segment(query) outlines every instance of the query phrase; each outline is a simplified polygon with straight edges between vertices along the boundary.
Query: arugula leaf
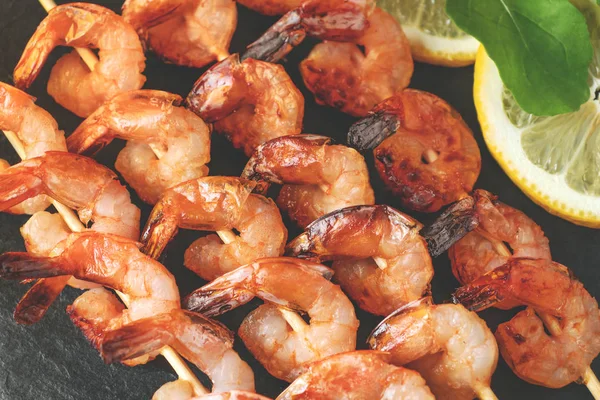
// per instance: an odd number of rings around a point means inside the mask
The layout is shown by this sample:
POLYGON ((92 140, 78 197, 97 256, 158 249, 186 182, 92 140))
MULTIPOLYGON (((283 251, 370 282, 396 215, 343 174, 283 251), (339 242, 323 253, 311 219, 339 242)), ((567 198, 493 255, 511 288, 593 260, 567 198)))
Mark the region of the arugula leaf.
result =
POLYGON ((575 111, 590 98, 590 90, 588 84, 588 69, 592 56, 592 48, 586 22, 582 14, 567 0, 447 0, 447 13, 459 27, 479 40, 484 46, 489 56, 495 62, 505 86, 512 92, 516 100, 523 110, 534 115, 554 115, 575 111))

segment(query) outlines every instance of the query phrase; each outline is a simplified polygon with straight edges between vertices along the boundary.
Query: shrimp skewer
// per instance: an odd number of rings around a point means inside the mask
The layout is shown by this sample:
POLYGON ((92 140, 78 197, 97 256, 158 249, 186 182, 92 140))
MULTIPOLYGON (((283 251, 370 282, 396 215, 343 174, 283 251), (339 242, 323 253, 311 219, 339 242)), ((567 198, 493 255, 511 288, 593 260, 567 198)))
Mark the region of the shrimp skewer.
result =
POLYGON ((255 393, 236 390, 228 392, 212 393, 200 396, 194 396, 192 389, 188 382, 181 380, 178 380, 169 382, 160 387, 153 395, 152 400, 271 400, 263 396, 255 393))
POLYGON ((17 87, 26 88, 35 80, 48 56, 55 47, 62 44, 75 47, 82 46, 99 48, 100 59, 93 70, 89 70, 75 53, 71 53, 61 58, 52 70, 48 85, 48 91, 59 103, 79 116, 86 117, 106 100, 118 93, 141 88, 146 79, 142 74, 145 67, 145 59, 140 41, 135 32, 122 18, 106 8, 97 5, 85 3, 73 3, 52 8, 42 22, 28 43, 20 60, 14 71, 14 77, 17 87))
POLYGON ((262 259, 241 267, 220 277, 189 295, 183 301, 184 307, 210 316, 219 314, 250 301, 256 296, 268 302, 256 309, 248 315, 240 327, 238 334, 252 353, 271 374, 278 378, 290 381, 296 378, 305 368, 311 362, 330 355, 355 349, 358 324, 352 304, 339 288, 325 279, 331 276, 331 270, 321 265, 297 259, 283 257, 262 259), (290 330, 285 320, 275 305, 293 310, 306 311, 310 317, 310 324, 300 329, 290 330), (302 282, 301 290, 298 290, 298 282, 302 282))
POLYGON ((319 262, 335 260, 332 267, 335 272, 334 278, 339 282, 346 293, 368 312, 379 315, 387 315, 408 303, 418 299, 430 292, 430 283, 433 276, 433 266, 424 240, 419 234, 421 226, 418 222, 388 206, 355 206, 335 211, 318 219, 309 225, 304 232, 287 245, 287 255, 319 262))
POLYGON ((378 325, 371 334, 368 340, 370 347, 377 350, 390 352, 394 364, 403 365, 420 372, 433 393, 439 399, 472 399, 476 395, 481 399, 497 399, 490 388, 491 377, 496 368, 498 356, 498 347, 493 335, 483 320, 460 305, 449 304, 433 305, 431 297, 425 297, 397 310, 378 325))
MULTIPOLYGON (((207 392, 187 365, 173 349, 167 346, 162 349, 160 353, 168 361, 180 378, 190 383, 194 389, 195 394, 202 394, 207 392)), ((67 207, 58 201, 52 200, 53 205, 64 220, 69 228, 74 232, 82 232, 85 228, 71 209, 67 207)), ((5 135, 21 159, 26 159, 26 152, 24 147, 17 135, 9 131, 4 131, 5 135)), ((94 68, 97 60, 91 50, 87 49, 75 48, 81 56, 90 69, 94 68)), ((46 11, 49 11, 57 5, 51 0, 39 0, 46 11)), ((117 292, 122 301, 127 305, 129 302, 127 296, 122 293, 117 292)))
POLYGON ((550 387, 562 387, 580 377, 595 398, 600 398, 600 386, 590 364, 600 351, 600 341, 589 339, 600 336, 600 320, 598 316, 598 305, 580 283, 575 281, 566 267, 546 259, 512 258, 510 252, 502 242, 493 242, 496 249, 508 258, 508 263, 487 273, 471 283, 459 289, 454 296, 455 301, 463 303, 469 308, 478 311, 501 302, 512 304, 526 304, 530 308, 521 312, 509 322, 500 325, 496 333, 504 357, 518 376, 530 382, 550 387), (567 360, 570 364, 562 368, 563 374, 551 373, 550 378, 544 374, 562 359, 545 360, 546 368, 535 365, 537 360, 533 354, 551 354, 546 351, 539 353, 537 349, 529 355, 533 368, 526 362, 521 366, 516 359, 522 354, 522 360, 526 360, 526 350, 511 345, 516 340, 510 338, 518 334, 525 343, 529 337, 534 343, 541 342, 552 354, 554 346, 567 347, 572 352, 563 355, 563 361, 567 360), (534 333, 543 331, 542 322, 551 334, 549 339, 534 333), (591 349, 582 351, 584 344, 591 349), (578 377, 576 370, 582 372, 578 377), (537 377, 536 371, 541 371, 537 377), (572 339, 569 335, 576 335, 572 339))
POLYGON ((277 200, 280 209, 287 211, 291 218, 301 226, 305 227, 316 219, 330 212, 349 206, 374 204, 374 194, 370 182, 367 167, 363 157, 355 150, 345 146, 332 144, 330 138, 321 136, 305 134, 276 138, 260 146, 248 162, 241 177, 258 181, 258 192, 265 193, 270 183, 284 184, 277 200))

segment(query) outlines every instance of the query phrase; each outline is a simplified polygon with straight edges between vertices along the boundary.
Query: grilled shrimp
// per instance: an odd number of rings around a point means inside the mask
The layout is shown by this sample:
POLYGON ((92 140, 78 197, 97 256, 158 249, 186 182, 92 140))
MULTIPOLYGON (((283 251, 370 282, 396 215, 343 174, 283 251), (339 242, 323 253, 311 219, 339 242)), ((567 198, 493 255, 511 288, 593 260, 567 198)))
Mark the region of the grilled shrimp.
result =
MULTIPOLYGON (((192 243, 185 253, 184 260, 184 265, 206 280, 210 281, 242 265, 247 264, 259 258, 282 256, 287 238, 287 230, 282 220, 279 210, 273 201, 260 195, 252 194, 239 205, 242 209, 241 214, 235 210, 234 214, 239 214, 239 219, 234 222, 234 229, 241 233, 233 242, 223 244, 220 238, 214 234, 199 239, 192 243)), ((214 226, 216 230, 225 229, 214 226)), ((232 212, 230 209, 221 211, 232 212)))
POLYGON ((154 393, 152 400, 270 400, 267 398, 255 393, 235 390, 235 391, 206 394, 198 396, 194 396, 192 387, 189 382, 180 379, 176 381, 166 383, 154 393))
POLYGON ((169 62, 179 65, 200 68, 215 60, 220 60, 228 56, 229 45, 237 24, 237 10, 234 0, 194 0, 190 1, 176 0, 126 0, 123 6, 123 18, 137 30, 147 47, 169 62))
POLYGON ((301 6, 306 0, 237 0, 237 2, 255 11, 265 15, 280 15, 284 14, 289 11, 301 6))
POLYGON ((341 286, 343 290, 365 310, 378 315, 387 315, 409 302, 420 298, 430 292, 430 284, 434 271, 425 240, 418 234, 422 224, 388 206, 356 206, 339 210, 322 217, 310 224, 302 234, 288 244, 286 255, 314 260, 319 262, 335 260, 332 267, 335 272, 334 278, 341 286), (374 256, 381 265, 375 264, 374 256))
POLYGON ((242 177, 257 180, 261 183, 258 191, 265 192, 269 182, 284 184, 277 200, 279 207, 301 226, 305 227, 314 220, 332 211, 353 205, 374 204, 374 194, 370 184, 368 170, 363 157, 353 149, 340 145, 333 145, 330 138, 313 135, 296 135, 273 139, 258 148, 245 167, 242 177))
POLYGON ((204 313, 209 316, 216 315, 248 302, 256 296, 268 302, 251 312, 241 324, 238 333, 248 349, 273 376, 283 380, 292 381, 305 370, 309 363, 334 354, 355 349, 358 324, 352 304, 339 288, 326 279, 331 276, 332 271, 324 266, 292 258, 266 258, 241 267, 224 275, 187 296, 184 301, 184 308, 204 313), (296 330, 291 329, 276 305, 294 310, 306 312, 310 318, 310 324, 301 323, 301 327, 295 326, 296 330))
POLYGON ((321 39, 342 42, 352 42, 362 37, 369 26, 369 17, 375 6, 375 0, 311 0, 288 12, 284 15, 256 41, 249 46, 242 59, 251 58, 271 62, 277 62, 283 59, 291 50, 302 42, 307 35, 321 39))
MULTIPOLYGON (((35 105, 35 99, 27 94, 7 84, 0 82, 0 130, 11 131, 17 135, 24 147, 26 158, 31 158, 42 155, 47 151, 66 151, 64 132, 58 129, 58 125, 52 116, 45 110, 35 105)), ((42 195, 27 200, 9 210, 10 213, 31 214, 46 209, 50 204, 50 199, 42 195)))
MULTIPOLYGON (((47 152, 44 156, 30 159, 12 167, 0 174, 0 210, 14 202, 42 193, 78 210, 80 219, 85 224, 93 220, 92 231, 116 234, 135 240, 139 234, 140 210, 132 204, 127 190, 121 186, 113 172, 90 159, 63 152, 47 152)), ((86 289, 97 285, 66 276, 59 276, 39 280, 30 288, 17 305, 14 316, 19 323, 32 324, 39 321, 67 284, 82 289, 86 289)), ((21 230, 28 251, 35 256, 50 256, 58 244, 65 240, 71 232, 60 216, 38 211, 21 230)))
POLYGON ((508 322, 499 325, 496 334, 502 355, 515 374, 528 382, 553 388, 560 388, 580 378, 600 351, 600 314, 597 302, 573 276, 566 266, 545 259, 511 258, 503 265, 489 272, 457 291, 453 297, 468 308, 478 311, 489 307, 506 300, 530 306, 508 322), (546 333, 543 325, 546 324, 550 334, 546 333))
POLYGON ((334 355, 315 362, 310 365, 305 373, 301 375, 283 392, 278 396, 277 400, 333 400, 343 398, 349 400, 405 400, 434 399, 424 380, 417 372, 390 364, 390 354, 374 351, 354 351, 334 355))
POLYGON ((216 131, 227 135, 236 148, 242 148, 249 157, 256 147, 272 138, 300 133, 304 114, 304 98, 281 66, 251 59, 241 62, 238 55, 234 54, 215 65, 201 76, 195 84, 186 101, 188 107, 205 121, 213 123, 216 131))
POLYGON ((493 335, 484 321, 475 314, 458 305, 449 304, 433 305, 430 296, 409 304, 387 317, 371 334, 368 341, 372 349, 391 352, 393 364, 404 365, 421 373, 434 395, 439 399, 472 399, 484 388, 489 388, 492 375, 496 368, 498 356, 498 347, 493 335))
POLYGON ((174 278, 164 266, 141 253, 137 242, 119 236, 88 231, 72 233, 58 245, 62 248, 50 257, 39 257, 26 253, 6 253, 0 257, 0 277, 7 279, 26 279, 71 276, 115 289, 127 294, 130 299, 129 309, 122 313, 123 321, 135 320, 170 311, 179 308, 179 293, 174 278))
POLYGON ((50 11, 29 41, 14 72, 14 79, 16 86, 22 89, 28 88, 37 77, 52 50, 59 45, 98 49, 99 61, 91 72, 75 51, 62 57, 53 68, 48 83, 48 93, 61 105, 81 117, 86 117, 108 99, 121 92, 139 89, 145 83, 145 78, 142 74, 145 68, 145 58, 140 41, 134 29, 118 15, 101 6, 85 3, 71 3, 57 6, 50 11))
POLYGON ((158 257, 180 228, 211 231, 238 229, 242 234, 229 244, 220 244, 215 236, 208 236, 193 243, 186 253, 185 264, 201 276, 210 279, 263 255, 280 255, 287 239, 287 232, 277 209, 271 201, 261 196, 251 194, 255 184, 248 180, 232 177, 205 177, 186 182, 167 190, 154 208, 142 233, 144 252, 154 258, 158 257))
POLYGON ((254 375, 251 369, 239 356, 233 349, 233 334, 224 326, 217 322, 198 314, 179 309, 175 309, 170 312, 135 321, 119 328, 106 332, 101 347, 101 354, 107 363, 137 359, 138 357, 157 352, 165 346, 169 346, 195 365, 210 378, 213 383, 212 392, 222 392, 232 390, 245 390, 254 391, 254 375))
POLYGON ((348 143, 359 150, 374 149, 375 163, 380 176, 388 188, 399 197, 402 204, 409 209, 421 212, 435 212, 445 205, 460 199, 470 192, 479 175, 481 164, 480 151, 471 131, 456 111, 445 101, 430 93, 411 89, 407 89, 378 104, 365 118, 353 124, 348 134, 348 143))
POLYGON ((202 120, 193 113, 180 106, 182 100, 180 96, 158 90, 140 90, 119 94, 105 103, 84 121, 67 140, 69 151, 77 153, 94 154, 115 138, 128 140, 126 147, 119 153, 115 166, 125 179, 145 202, 152 204, 156 203, 163 192, 168 188, 185 181, 207 175, 209 170, 206 165, 210 160, 210 129, 202 120))
MULTIPOLYGON (((471 282, 483 275, 506 263, 509 259, 519 257, 527 257, 551 260, 549 242, 542 230, 536 223, 520 211, 498 201, 496 197, 487 192, 480 190, 476 190, 473 195, 474 200, 473 213, 478 222, 478 227, 456 243, 448 250, 454 275, 463 285, 471 282), (508 249, 504 244, 508 244, 508 249)), ((516 305, 508 303, 497 303, 498 308, 511 308, 516 305)))
POLYGON ((314 94, 317 103, 337 108, 353 116, 364 117, 374 106, 408 86, 413 72, 414 66, 409 43, 401 27, 391 15, 377 7, 369 18, 369 27, 361 37, 351 43, 333 42, 329 41, 316 45, 306 59, 301 62, 300 69, 305 85, 314 94), (364 52, 357 46, 363 46, 364 52))
POLYGON ((112 171, 88 158, 64 152, 49 151, 42 156, 25 160, 5 170, 0 173, 0 210, 5 210, 37 195, 44 194, 78 211, 79 216, 84 225, 93 220, 94 231, 110 233, 130 238, 137 238, 139 233, 140 210, 132 204, 127 189, 121 185, 112 171))

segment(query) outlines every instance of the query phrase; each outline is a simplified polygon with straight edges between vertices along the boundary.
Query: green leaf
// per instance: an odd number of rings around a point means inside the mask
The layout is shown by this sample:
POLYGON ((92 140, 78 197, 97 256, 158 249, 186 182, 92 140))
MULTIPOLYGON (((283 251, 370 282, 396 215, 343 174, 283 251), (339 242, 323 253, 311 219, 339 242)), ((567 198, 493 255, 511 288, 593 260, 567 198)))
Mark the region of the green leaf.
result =
POLYGON ((523 110, 535 115, 555 115, 578 110, 581 104, 589 100, 588 69, 592 56, 592 48, 586 22, 582 14, 567 0, 447 0, 447 13, 459 27, 479 40, 484 46, 490 58, 494 60, 505 85, 512 93, 523 110))

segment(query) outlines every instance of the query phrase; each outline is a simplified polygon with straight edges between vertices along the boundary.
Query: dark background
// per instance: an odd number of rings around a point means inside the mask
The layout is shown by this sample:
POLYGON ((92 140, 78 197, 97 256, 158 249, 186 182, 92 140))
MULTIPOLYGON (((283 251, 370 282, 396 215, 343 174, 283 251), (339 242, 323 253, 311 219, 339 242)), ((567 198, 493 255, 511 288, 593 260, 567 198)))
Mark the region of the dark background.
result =
MULTIPOLYGON (((0 399, 148 399, 159 386, 177 377, 162 358, 145 366, 130 368, 119 365, 104 365, 97 353, 68 319, 64 309, 81 293, 69 287, 41 322, 32 327, 18 326, 11 317, 14 307, 27 288, 14 282, 0 281, 0 399)), ((477 185, 499 195, 502 201, 523 211, 541 225, 549 238, 554 259, 570 267, 593 295, 600 294, 598 262, 600 258, 597 244, 600 238, 600 232, 577 226, 550 215, 532 202, 509 180, 490 155, 482 139, 472 98, 473 68, 448 69, 417 63, 411 87, 427 90, 445 99, 459 111, 473 131, 481 149, 483 166, 477 185)), ((0 0, 0 80, 12 84, 12 72, 27 41, 46 14, 36 0, 0 0)), ((330 136, 343 143, 348 128, 354 119, 335 110, 316 105, 311 94, 304 88, 297 66, 316 42, 309 40, 291 54, 285 66, 295 83, 305 95, 306 105, 304 132, 330 136)), ((501 359, 491 384, 499 399, 555 399, 592 398, 584 386, 572 384, 565 388, 556 390, 531 385, 516 377, 501 359)), ((161 89, 185 96, 203 71, 164 64, 153 55, 149 53, 146 72, 147 79, 146 88, 161 89)), ((183 251, 201 232, 181 232, 164 254, 162 261, 177 277, 182 296, 203 284, 202 280, 183 267, 183 251)), ((64 51, 57 48, 29 92, 38 98, 38 105, 49 111, 68 135, 82 121, 58 105, 47 95, 45 87, 51 66, 64 51)), ((213 134, 211 175, 239 175, 246 161, 244 154, 236 150, 222 137, 213 134)), ((240 51, 273 23, 275 19, 262 16, 239 6, 239 23, 231 48, 231 52, 240 51)), ((27 221, 27 217, 0 213, 0 252, 25 250, 18 228, 27 221)), ((437 302, 446 301, 458 284, 451 272, 447 255, 441 255, 434 263, 433 295, 437 302)), ((287 384, 273 378, 256 362, 238 339, 235 347, 255 371, 257 392, 275 397, 287 384)), ((365 338, 381 319, 356 309, 361 323, 358 340, 358 348, 365 348, 365 338)), ((245 315, 259 303, 255 302, 228 313, 220 319, 235 331, 245 315)), ((399 208, 399 202, 387 193, 376 174, 371 175, 378 202, 399 208)), ((489 310, 481 314, 493 330, 501 322, 508 320, 516 311, 489 310)), ((115 141, 97 157, 103 164, 113 167, 115 158, 123 143, 115 141)), ((0 156, 15 164, 19 159, 4 136, 0 134, 0 156)), ((119 12, 122 0, 96 1, 119 12)), ((132 192, 135 202, 143 211, 142 222, 150 210, 132 192)), ((414 215, 426 224, 433 219, 432 215, 414 215)), ((299 232, 289 224, 291 239, 299 232)), ((600 374, 600 361, 593 364, 595 372, 600 374)), ((373 173, 370 154, 367 159, 373 173)))

